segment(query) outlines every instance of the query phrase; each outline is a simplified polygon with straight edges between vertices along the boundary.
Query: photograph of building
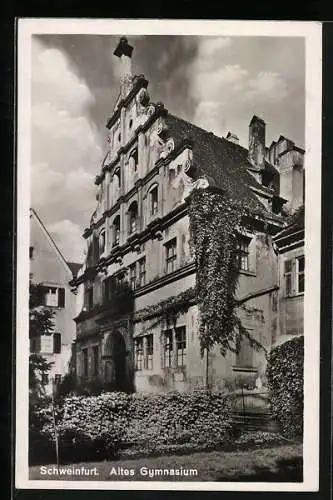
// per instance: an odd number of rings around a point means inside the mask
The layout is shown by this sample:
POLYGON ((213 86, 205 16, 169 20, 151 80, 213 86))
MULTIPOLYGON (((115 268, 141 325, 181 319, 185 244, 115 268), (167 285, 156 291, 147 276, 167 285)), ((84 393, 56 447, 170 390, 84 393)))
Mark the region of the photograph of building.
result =
POLYGON ((213 186, 223 190, 229 188, 234 196, 254 200, 261 217, 253 215, 250 231, 239 235, 239 256, 240 272, 237 298, 245 307, 242 320, 247 330, 268 350, 281 335, 303 333, 304 255, 304 229, 298 229, 304 204, 304 149, 282 135, 270 144, 266 144, 266 123, 258 115, 250 116, 248 148, 241 146, 235 129, 220 137, 168 112, 166 104, 151 102, 146 77, 131 73, 133 48, 123 36, 115 49, 114 56, 120 58, 122 66, 119 97, 107 122, 109 148, 96 178, 97 206, 84 233, 87 249, 83 272, 70 283, 83 295, 82 308, 75 320, 77 326, 76 355, 77 376, 81 382, 100 380, 113 390, 156 392, 172 390, 186 391, 198 388, 221 389, 239 379, 254 383, 265 373, 265 352, 256 352, 244 338, 239 352, 222 356, 217 345, 205 357, 201 357, 198 330, 198 307, 193 296, 188 297, 189 309, 173 323, 159 316, 157 311, 160 303, 195 287, 196 273, 194 258, 190 249, 190 235, 186 199, 193 188, 213 186), (288 225, 294 214, 298 214, 297 225, 288 225))
MULTIPOLYGON (((315 456, 314 425, 310 430, 305 408, 316 404, 315 379, 319 290, 314 279, 319 273, 319 208, 320 194, 317 145, 318 108, 308 115, 318 95, 307 70, 316 66, 307 48, 320 38, 318 29, 291 23, 254 25, 243 22, 239 26, 203 22, 198 34, 190 21, 185 32, 179 22, 154 29, 154 23, 133 22, 105 20, 105 24, 54 20, 45 31, 28 22, 22 33, 20 64, 23 81, 20 123, 30 133, 28 142, 21 141, 19 210, 29 213, 29 225, 19 220, 22 245, 29 231, 29 264, 17 272, 29 282, 29 317, 18 318, 17 352, 25 354, 17 368, 18 394, 28 397, 28 425, 23 426, 28 433, 28 471, 22 481, 54 481, 55 487, 76 486, 74 475, 90 476, 89 486, 119 490, 119 481, 127 481, 130 490, 147 480, 175 482, 185 488, 188 481, 202 481, 213 490, 234 483, 246 491, 248 482, 287 483, 300 490, 310 480, 308 459, 315 456), (30 194, 25 198, 22 186, 29 186, 30 194), (22 47, 27 47, 29 57, 23 57, 22 47)), ((21 296, 20 308, 25 311, 27 305, 21 296)))

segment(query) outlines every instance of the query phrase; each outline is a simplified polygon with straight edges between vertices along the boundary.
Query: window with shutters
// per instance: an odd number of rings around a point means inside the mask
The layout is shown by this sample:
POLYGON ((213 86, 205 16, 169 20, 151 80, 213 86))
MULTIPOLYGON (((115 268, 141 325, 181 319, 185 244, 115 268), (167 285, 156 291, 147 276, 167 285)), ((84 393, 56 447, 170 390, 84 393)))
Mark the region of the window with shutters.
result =
POLYGON ((284 277, 285 291, 285 295, 288 296, 292 295, 292 260, 288 260, 284 262, 284 277))
POLYGON ((40 340, 40 352, 44 354, 53 354, 54 351, 53 336, 52 334, 48 335, 41 335, 40 340))
POLYGON ((45 306, 50 307, 55 307, 64 308, 65 306, 65 289, 63 288, 51 286, 45 286, 44 289, 45 293, 44 298, 44 302, 45 306))
POLYGON ((300 294, 305 292, 304 291, 305 269, 305 261, 304 256, 301 256, 296 258, 296 293, 300 294))
POLYGON ((60 352, 61 354, 61 333, 56 332, 56 333, 53 334, 53 353, 59 354, 60 352))
POLYGON ((285 297, 290 297, 304 293, 305 277, 305 259, 303 254, 294 258, 290 259, 284 261, 284 269, 283 267, 284 275, 283 274, 284 281, 284 291, 285 297))

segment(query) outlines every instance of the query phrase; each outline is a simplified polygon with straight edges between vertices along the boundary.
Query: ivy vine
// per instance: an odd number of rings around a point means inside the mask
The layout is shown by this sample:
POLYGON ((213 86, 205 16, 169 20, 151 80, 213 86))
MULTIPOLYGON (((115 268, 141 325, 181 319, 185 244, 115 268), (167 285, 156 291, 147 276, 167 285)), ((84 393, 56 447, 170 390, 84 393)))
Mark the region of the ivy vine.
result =
POLYGON ((235 297, 239 274, 239 255, 237 245, 240 226, 244 228, 245 220, 249 220, 249 208, 240 201, 233 199, 224 192, 215 188, 194 189, 188 198, 188 211, 190 223, 191 245, 196 259, 196 292, 199 311, 199 331, 201 350, 201 355, 218 343, 222 355, 225 356, 228 351, 238 352, 242 338, 247 337, 252 347, 256 349, 262 348, 261 344, 249 334, 243 326, 237 313, 238 303, 235 297))

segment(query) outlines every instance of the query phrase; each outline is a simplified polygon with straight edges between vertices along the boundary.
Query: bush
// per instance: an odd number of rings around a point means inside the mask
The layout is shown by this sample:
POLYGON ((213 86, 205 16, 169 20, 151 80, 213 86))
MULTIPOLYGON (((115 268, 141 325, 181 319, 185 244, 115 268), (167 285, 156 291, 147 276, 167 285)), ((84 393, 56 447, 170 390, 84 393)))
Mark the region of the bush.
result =
MULTIPOLYGON (((68 462, 109 459, 113 457, 120 448, 136 445, 148 451, 157 450, 159 446, 185 444, 194 448, 203 445, 207 447, 216 447, 229 442, 232 428, 230 405, 229 400, 220 394, 206 391, 197 391, 193 393, 174 393, 151 395, 116 393, 105 393, 98 396, 76 396, 65 398, 62 403, 61 411, 57 413, 57 429, 59 441, 59 453, 62 460, 68 462)), ((51 418, 45 418, 37 433, 40 440, 49 446, 55 442, 54 426, 51 418)), ((41 416, 39 409, 38 418, 41 416)))
POLYGON ((280 426, 282 434, 288 437, 301 437, 303 434, 303 403, 304 399, 303 386, 304 356, 304 336, 298 336, 279 345, 273 348, 270 354, 267 367, 267 372, 268 386, 271 406, 273 414, 280 426))
POLYGON ((195 447, 201 444, 209 446, 218 446, 226 442, 231 434, 231 413, 229 400, 221 394, 207 391, 195 391, 191 393, 171 393, 152 395, 143 395, 137 394, 132 397, 130 412, 134 416, 127 434, 129 441, 141 442, 152 448, 165 444, 181 444, 186 443, 195 447))

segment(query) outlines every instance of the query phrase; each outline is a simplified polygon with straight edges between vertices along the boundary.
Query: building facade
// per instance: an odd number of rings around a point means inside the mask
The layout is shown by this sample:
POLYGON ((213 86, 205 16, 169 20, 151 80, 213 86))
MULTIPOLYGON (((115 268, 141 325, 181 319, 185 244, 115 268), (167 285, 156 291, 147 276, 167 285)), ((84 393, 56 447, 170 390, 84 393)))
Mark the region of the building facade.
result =
POLYGON ((30 209, 30 245, 29 249, 30 265, 30 279, 33 284, 41 285, 42 289, 41 305, 48 307, 54 312, 54 333, 30 339, 30 353, 40 354, 49 362, 53 364, 49 373, 42 382, 47 393, 51 392, 53 382, 60 383, 63 377, 68 371, 68 366, 71 356, 72 344, 76 336, 76 326, 74 320, 76 313, 76 297, 71 291, 69 283, 77 274, 80 264, 66 261, 34 209, 30 209))
POLYGON ((286 216, 303 204, 304 183, 303 150, 282 136, 268 148, 265 143, 265 121, 254 115, 249 125, 249 148, 242 148, 236 135, 230 131, 226 137, 219 137, 169 113, 162 103, 151 103, 147 89, 148 83, 143 75, 131 75, 132 47, 122 38, 114 53, 123 64, 119 96, 112 115, 107 122, 109 148, 95 181, 97 188, 97 206, 83 235, 86 241, 86 260, 81 273, 71 284, 82 294, 82 309, 76 318, 77 330, 77 376, 81 382, 99 380, 111 389, 150 392, 203 388, 220 389, 243 380, 256 380, 265 373, 265 357, 263 352, 254 351, 244 339, 239 354, 230 353, 222 357, 218 345, 202 358, 198 330, 198 305, 189 291, 195 287, 196 279, 195 261, 190 248, 189 219, 186 200, 191 190, 210 186, 230 190, 235 197, 251 199, 261 215, 253 218, 251 229, 239 236, 240 273, 237 294, 244 326, 267 350, 282 332, 280 289, 281 276, 279 250, 272 236, 281 232, 286 225, 286 216), (181 294, 188 303, 186 311, 174 320, 159 314, 161 304, 181 294))

